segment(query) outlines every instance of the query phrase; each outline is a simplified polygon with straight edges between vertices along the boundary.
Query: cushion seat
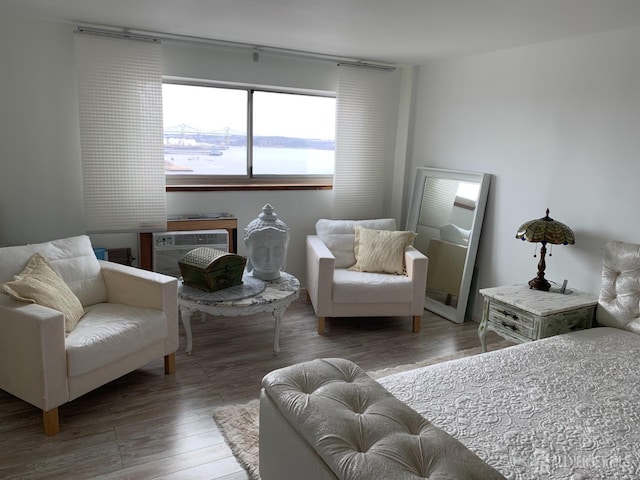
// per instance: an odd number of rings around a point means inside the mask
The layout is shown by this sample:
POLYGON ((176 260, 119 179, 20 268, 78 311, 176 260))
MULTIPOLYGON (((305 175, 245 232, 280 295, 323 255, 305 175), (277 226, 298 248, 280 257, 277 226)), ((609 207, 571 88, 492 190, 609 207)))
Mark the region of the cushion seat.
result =
POLYGON ((120 304, 102 303, 88 307, 85 314, 75 328, 66 338, 67 372, 70 377, 81 375, 124 358, 158 341, 167 337, 167 327, 163 311, 120 304), (117 317, 119 321, 113 321, 117 317))
POLYGON ((414 294, 412 279, 405 275, 392 275, 380 273, 360 272, 343 269, 335 269, 333 279, 333 303, 361 303, 366 304, 374 302, 392 303, 403 302, 411 302, 414 294))

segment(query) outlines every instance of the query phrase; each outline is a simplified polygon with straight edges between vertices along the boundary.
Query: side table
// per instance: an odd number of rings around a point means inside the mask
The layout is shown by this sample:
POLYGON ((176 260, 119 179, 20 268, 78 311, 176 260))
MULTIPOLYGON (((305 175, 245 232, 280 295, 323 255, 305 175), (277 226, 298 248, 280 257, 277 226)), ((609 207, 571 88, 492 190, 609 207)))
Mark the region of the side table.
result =
POLYGON ((271 312, 275 320, 274 345, 274 353, 279 354, 279 337, 282 318, 287 307, 299 296, 300 282, 295 276, 282 271, 279 279, 268 281, 256 279, 246 272, 243 276, 243 284, 223 290, 208 292, 187 286, 179 281, 178 293, 179 311, 182 323, 185 330, 187 341, 186 351, 189 355, 192 350, 191 316, 197 311, 219 316, 245 316, 263 312, 271 312))
POLYGON ((504 338, 519 343, 532 341, 572 331, 590 328, 594 319, 597 302, 597 297, 591 294, 570 289, 565 293, 549 292, 533 289, 524 284, 489 288, 478 290, 483 297, 483 315, 478 331, 483 353, 486 351, 485 336, 488 331, 493 331, 504 338))

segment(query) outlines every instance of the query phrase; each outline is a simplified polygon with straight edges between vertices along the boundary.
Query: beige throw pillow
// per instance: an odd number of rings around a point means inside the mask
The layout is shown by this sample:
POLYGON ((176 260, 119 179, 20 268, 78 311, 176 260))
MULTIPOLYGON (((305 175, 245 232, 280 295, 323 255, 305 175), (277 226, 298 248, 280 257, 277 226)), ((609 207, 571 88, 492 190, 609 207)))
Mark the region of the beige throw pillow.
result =
POLYGON ((14 276, 14 280, 2 284, 2 290, 15 300, 28 303, 35 303, 64 313, 66 333, 70 333, 84 314, 83 306, 77 297, 51 267, 48 261, 43 255, 36 253, 30 259, 23 271, 19 274, 14 276))
POLYGON ((416 236, 416 232, 406 231, 373 230, 359 226, 355 226, 355 238, 354 251, 356 260, 356 264, 348 270, 379 273, 384 273, 403 274, 405 269, 404 260, 404 251, 406 247, 412 244, 416 236))

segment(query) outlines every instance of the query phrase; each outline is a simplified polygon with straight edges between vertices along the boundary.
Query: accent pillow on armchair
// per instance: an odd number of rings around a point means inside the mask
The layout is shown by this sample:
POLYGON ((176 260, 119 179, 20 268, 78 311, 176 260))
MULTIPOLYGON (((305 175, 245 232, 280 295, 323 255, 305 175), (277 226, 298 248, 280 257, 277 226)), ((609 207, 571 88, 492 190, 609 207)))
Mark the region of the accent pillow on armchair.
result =
POLYGON ((351 266, 350 270, 356 271, 377 273, 404 274, 405 270, 404 261, 404 249, 412 244, 417 234, 409 231, 389 231, 368 229, 358 225, 355 228, 354 245, 355 265, 351 266))

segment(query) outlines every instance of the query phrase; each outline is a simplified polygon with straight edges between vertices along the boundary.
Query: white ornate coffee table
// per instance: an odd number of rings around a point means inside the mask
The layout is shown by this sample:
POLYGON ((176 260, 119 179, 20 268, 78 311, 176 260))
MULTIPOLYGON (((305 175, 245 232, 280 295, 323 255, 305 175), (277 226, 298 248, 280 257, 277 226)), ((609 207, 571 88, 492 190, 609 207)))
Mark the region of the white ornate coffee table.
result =
POLYGON ((282 319, 286 308, 299 296, 300 282, 295 276, 282 271, 280 278, 272 281, 259 280, 253 277, 245 271, 243 278, 243 284, 214 292, 208 292, 184 285, 180 279, 178 291, 179 310, 182 323, 185 330, 187 341, 186 352, 190 354, 192 350, 191 316, 196 312, 201 312, 219 316, 245 316, 263 312, 271 312, 275 320, 274 345, 275 354, 279 353, 279 337, 282 319))

